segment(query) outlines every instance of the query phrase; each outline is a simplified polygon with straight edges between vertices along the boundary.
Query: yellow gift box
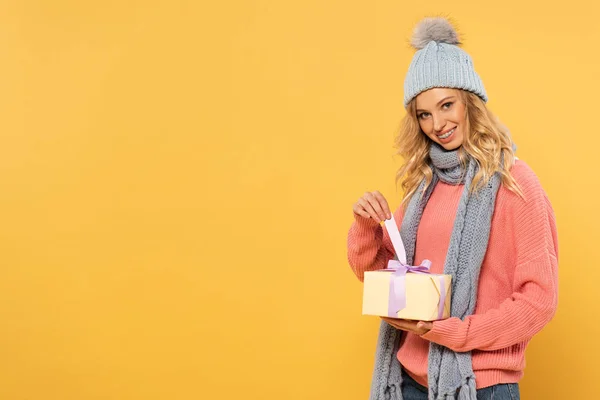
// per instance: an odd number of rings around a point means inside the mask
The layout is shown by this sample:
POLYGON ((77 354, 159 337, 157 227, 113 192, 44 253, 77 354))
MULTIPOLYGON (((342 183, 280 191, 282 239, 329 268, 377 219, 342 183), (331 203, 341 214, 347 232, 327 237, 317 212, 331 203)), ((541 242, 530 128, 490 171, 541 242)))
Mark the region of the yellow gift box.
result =
POLYGON ((403 278, 405 282, 405 307, 392 313, 390 309, 390 298, 394 293, 390 291, 391 281, 394 277, 394 271, 380 270, 365 272, 364 277, 362 315, 389 316, 404 319, 426 321, 450 318, 451 282, 451 275, 424 274, 408 272, 403 278), (440 300, 443 300, 443 310, 440 317, 440 300), (442 290, 445 298, 441 299, 442 290))
POLYGON ((386 316, 404 319, 427 321, 433 321, 450 317, 451 295, 451 276, 444 274, 430 274, 429 269, 431 264, 427 259, 419 266, 410 266, 406 264, 406 252, 396 223, 393 216, 384 222, 397 256, 397 260, 389 260, 387 269, 364 272, 362 315, 386 316))

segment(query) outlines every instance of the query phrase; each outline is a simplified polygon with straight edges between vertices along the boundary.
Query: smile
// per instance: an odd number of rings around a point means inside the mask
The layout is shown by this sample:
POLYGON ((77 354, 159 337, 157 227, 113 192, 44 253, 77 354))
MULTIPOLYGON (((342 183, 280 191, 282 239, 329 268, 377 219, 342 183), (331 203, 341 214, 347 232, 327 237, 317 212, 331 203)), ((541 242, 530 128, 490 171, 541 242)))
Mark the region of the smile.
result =
POLYGON ((456 128, 456 127, 454 128, 446 133, 446 134, 439 136, 437 137, 441 139, 446 139, 451 136, 454 132, 456 128))

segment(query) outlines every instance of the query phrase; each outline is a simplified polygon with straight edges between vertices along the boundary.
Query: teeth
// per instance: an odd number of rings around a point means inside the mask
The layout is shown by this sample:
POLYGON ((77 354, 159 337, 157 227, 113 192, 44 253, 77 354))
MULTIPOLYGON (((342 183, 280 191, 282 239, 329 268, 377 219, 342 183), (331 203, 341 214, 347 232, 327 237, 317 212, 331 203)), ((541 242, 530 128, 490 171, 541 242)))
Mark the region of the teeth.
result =
POLYGON ((456 128, 453 129, 447 133, 441 136, 438 137, 441 139, 445 139, 449 137, 453 133, 456 128))

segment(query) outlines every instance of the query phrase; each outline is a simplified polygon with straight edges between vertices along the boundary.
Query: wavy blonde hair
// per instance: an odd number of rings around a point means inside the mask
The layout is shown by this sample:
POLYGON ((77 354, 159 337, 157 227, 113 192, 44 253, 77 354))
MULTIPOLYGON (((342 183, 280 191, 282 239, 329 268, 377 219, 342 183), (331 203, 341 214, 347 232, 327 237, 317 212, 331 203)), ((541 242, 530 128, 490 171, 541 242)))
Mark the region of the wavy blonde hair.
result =
MULTIPOLYGON (((464 168, 470 155, 477 163, 480 168, 474 177, 470 190, 472 194, 484 186, 496 171, 500 173, 502 183, 510 190, 522 197, 523 193, 515 180, 509 172, 515 161, 512 139, 508 130, 486 106, 482 99, 468 91, 457 89, 461 101, 465 104, 466 122, 465 130, 466 134, 462 145, 459 149, 459 158, 464 168), (503 163, 500 162, 503 154, 503 163)), ((416 113, 416 97, 406 107, 407 113, 403 119, 398 133, 395 139, 394 147, 398 149, 397 154, 403 158, 404 163, 396 173, 396 184, 401 180, 404 193, 402 202, 403 206, 417 190, 422 180, 426 180, 425 190, 431 184, 433 172, 430 166, 429 150, 432 140, 421 130, 416 113)))

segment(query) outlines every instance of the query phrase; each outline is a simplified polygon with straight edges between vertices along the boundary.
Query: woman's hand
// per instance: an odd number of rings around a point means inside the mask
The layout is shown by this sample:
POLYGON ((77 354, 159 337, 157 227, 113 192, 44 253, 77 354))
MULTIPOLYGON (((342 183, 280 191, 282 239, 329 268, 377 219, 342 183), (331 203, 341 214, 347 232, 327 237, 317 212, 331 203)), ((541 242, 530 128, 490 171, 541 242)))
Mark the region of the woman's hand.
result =
POLYGON ((378 223, 391 218, 392 215, 389 208, 387 200, 384 197, 378 190, 373 192, 366 192, 353 206, 353 212, 357 215, 361 216, 365 218, 370 218, 378 222, 378 223))
POLYGON ((433 323, 431 322, 417 321, 386 317, 380 317, 389 324, 397 329, 408 331, 412 332, 418 335, 422 335, 430 331, 433 327, 433 323))

